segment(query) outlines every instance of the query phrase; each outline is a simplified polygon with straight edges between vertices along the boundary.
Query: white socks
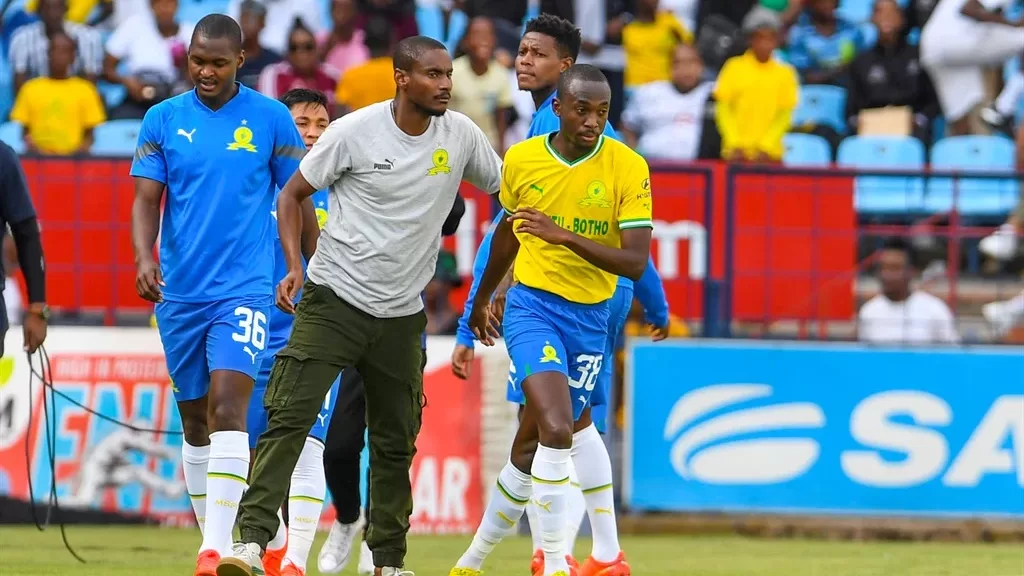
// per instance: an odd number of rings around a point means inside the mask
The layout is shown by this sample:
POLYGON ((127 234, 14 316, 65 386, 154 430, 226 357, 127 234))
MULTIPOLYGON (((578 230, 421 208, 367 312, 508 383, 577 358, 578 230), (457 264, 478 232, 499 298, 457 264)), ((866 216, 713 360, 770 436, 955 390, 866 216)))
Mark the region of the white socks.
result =
POLYGON ((314 438, 308 436, 291 478, 288 507, 289 516, 288 535, 288 548, 284 562, 289 562, 304 571, 320 518, 327 489, 323 461, 324 444, 314 438))
POLYGON ((502 539, 513 531, 531 496, 532 486, 531 477, 516 469, 509 461, 500 473, 479 527, 474 537, 470 547, 458 561, 456 567, 480 570, 486 557, 502 539))
POLYGON ((575 449, 570 452, 572 465, 570 469, 570 484, 571 488, 569 496, 567 516, 568 520, 565 535, 567 552, 571 555, 574 553, 575 545, 582 522, 583 518, 587 511, 587 505, 581 489, 576 469, 576 458, 575 449))
POLYGON ((207 493, 207 470, 210 454, 210 446, 194 446, 183 441, 182 450, 183 473, 185 483, 201 534, 205 533, 207 493))
MULTIPOLYGON (((542 546, 541 542, 541 532, 539 528, 538 509, 535 503, 531 501, 527 504, 526 513, 528 517, 532 541, 532 551, 540 550, 542 546)), ((532 480, 531 482, 531 494, 532 492, 532 480)))
POLYGON ((228 553, 232 540, 232 532, 235 522, 241 497, 245 489, 250 457, 247 432, 237 431, 221 431, 210 434, 210 448, 206 484, 207 504, 204 537, 200 551, 214 550, 223 556, 228 553))
POLYGON ((569 497, 571 488, 569 477, 571 468, 570 449, 556 449, 539 445, 535 455, 532 468, 533 500, 537 506, 538 528, 541 533, 541 546, 545 559, 545 576, 549 576, 559 571, 568 572, 568 565, 565 557, 567 553, 565 538, 569 497))
POLYGON ((611 462, 605 445, 595 426, 592 424, 574 435, 572 457, 580 483, 593 535, 593 546, 591 557, 600 562, 611 562, 617 558, 620 551, 614 506, 613 481, 611 462))

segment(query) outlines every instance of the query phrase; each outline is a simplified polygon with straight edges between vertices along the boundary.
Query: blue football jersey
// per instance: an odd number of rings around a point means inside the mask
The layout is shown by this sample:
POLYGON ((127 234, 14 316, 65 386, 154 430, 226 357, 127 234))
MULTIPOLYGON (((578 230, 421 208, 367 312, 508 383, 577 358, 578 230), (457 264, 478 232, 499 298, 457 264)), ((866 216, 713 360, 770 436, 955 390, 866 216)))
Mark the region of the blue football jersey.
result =
POLYGON ((276 191, 292 176, 306 150, 287 108, 281 103, 240 85, 238 94, 217 111, 211 110, 198 99, 194 90, 161 102, 148 110, 144 118, 130 175, 162 182, 167 186, 159 250, 165 301, 210 302, 232 297, 272 294, 273 271, 274 249, 271 219, 266 216, 271 210, 276 191))
MULTIPOLYGON (((271 355, 275 354, 287 344, 294 321, 294 315, 286 313, 274 306, 271 312, 269 323, 269 337, 268 350, 271 355)), ((275 286, 287 275, 287 264, 280 239, 276 216, 276 200, 275 207, 271 214, 272 233, 275 245, 273 279, 275 286)), ((318 227, 322 229, 326 222, 327 212, 328 190, 322 190, 314 193, 311 199, 317 216, 318 227)), ((303 259, 303 269, 305 270, 307 263, 303 259)), ((302 297, 300 292, 297 299, 302 297)))

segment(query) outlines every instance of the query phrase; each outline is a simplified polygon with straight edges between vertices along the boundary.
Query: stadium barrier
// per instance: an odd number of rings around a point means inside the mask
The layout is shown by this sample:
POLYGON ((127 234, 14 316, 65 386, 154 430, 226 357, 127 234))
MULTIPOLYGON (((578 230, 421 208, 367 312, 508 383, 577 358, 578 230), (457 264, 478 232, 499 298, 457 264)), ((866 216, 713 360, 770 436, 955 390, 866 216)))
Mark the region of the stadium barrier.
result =
MULTIPOLYGON (((61 508, 101 510, 117 516, 176 525, 194 524, 194 516, 185 490, 181 467, 181 426, 157 331, 144 328, 111 328, 51 327, 46 343, 54 386, 58 392, 49 413, 53 434, 48 441, 43 413, 43 389, 38 379, 30 386, 30 365, 21 351, 21 331, 16 327, 8 333, 5 344, 9 354, 0 361, 0 495, 27 501, 31 490, 38 502, 47 502, 55 481, 61 508), (142 429, 167 431, 162 433, 136 431, 111 422, 108 418, 142 429), (51 467, 48 442, 55 448, 51 467)), ((487 486, 504 463, 515 427, 515 408, 503 401, 509 358, 502 347, 480 349, 470 380, 455 379, 449 368, 454 338, 430 338, 424 389, 428 399, 411 474, 415 506, 411 530, 422 533, 472 533, 482 515, 487 486)), ((333 507, 326 506, 320 522, 322 527, 334 520, 333 507)), ((362 461, 365 470, 368 460, 365 450, 362 461)))
POLYGON ((626 377, 625 503, 635 511, 846 516, 1005 519, 1024 521, 1024 375, 1020 351, 1006 348, 946 348, 896 349, 848 344, 676 340, 655 344, 634 339, 628 351, 626 377))

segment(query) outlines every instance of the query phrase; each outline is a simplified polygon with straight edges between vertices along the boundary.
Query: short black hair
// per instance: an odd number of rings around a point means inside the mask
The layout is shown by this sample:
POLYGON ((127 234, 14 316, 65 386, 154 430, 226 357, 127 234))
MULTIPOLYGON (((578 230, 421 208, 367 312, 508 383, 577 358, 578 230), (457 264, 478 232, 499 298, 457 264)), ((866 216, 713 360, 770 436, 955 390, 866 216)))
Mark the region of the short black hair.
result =
POLYGON ((583 82, 599 82, 607 85, 608 81, 604 73, 595 66, 588 64, 578 64, 569 68, 565 71, 561 73, 558 84, 558 94, 569 94, 574 92, 574 85, 583 82))
POLYGON ((364 43, 371 55, 378 56, 385 54, 389 51, 393 43, 393 28, 389 20, 382 16, 378 15, 373 15, 368 18, 364 26, 364 43))
POLYGON ((560 57, 569 57, 575 62, 579 54, 582 41, 580 29, 567 20, 550 14, 542 14, 526 23, 524 34, 532 32, 545 35, 553 38, 558 48, 560 57))
POLYGON ((296 88, 288 91, 281 96, 280 100, 287 108, 291 109, 297 105, 318 105, 323 107, 329 111, 328 102, 326 95, 319 91, 303 88, 296 88))
POLYGON ((442 50, 447 51, 446 47, 440 42, 432 38, 425 36, 413 36, 403 39, 396 47, 394 57, 394 66, 399 69, 406 70, 410 70, 415 63, 422 57, 424 53, 434 50, 442 50))
POLYGON ((242 43, 242 33, 239 25, 235 20, 228 16, 223 14, 210 14, 199 20, 194 29, 193 39, 201 36, 210 39, 228 38, 233 50, 240 51, 242 43))
POLYGON ((883 242, 882 250, 903 252, 907 259, 908 264, 913 265, 914 251, 910 244, 903 237, 890 237, 883 242))
POLYGON ((296 17, 293 21, 288 33, 288 38, 290 38, 295 32, 299 31, 303 31, 315 37, 315 35, 311 29, 307 26, 301 17, 296 17))

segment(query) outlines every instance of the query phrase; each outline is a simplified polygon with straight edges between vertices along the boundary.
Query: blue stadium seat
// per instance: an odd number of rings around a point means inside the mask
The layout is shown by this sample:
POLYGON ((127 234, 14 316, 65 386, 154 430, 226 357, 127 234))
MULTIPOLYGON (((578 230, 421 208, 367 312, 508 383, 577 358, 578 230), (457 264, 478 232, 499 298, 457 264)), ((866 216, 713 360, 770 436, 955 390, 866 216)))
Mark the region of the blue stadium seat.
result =
POLYGON ((784 136, 784 148, 783 163, 788 166, 811 167, 826 166, 830 165, 832 160, 832 151, 828 141, 819 136, 808 134, 791 133, 784 136))
POLYGON ((12 122, 6 122, 0 125, 0 140, 10 146, 16 153, 20 154, 24 152, 23 129, 20 123, 12 122))
POLYGON ((103 156, 131 157, 134 153, 142 123, 142 120, 112 120, 97 126, 94 130, 94 142, 90 151, 93 154, 103 156))
POLYGON ((125 99, 127 95, 126 89, 122 85, 114 84, 102 80, 97 82, 97 89, 104 102, 105 106, 108 110, 115 108, 121 104, 125 99))
POLYGON ((449 52, 454 55, 468 27, 469 19, 467 15, 460 10, 453 10, 449 15, 447 36, 444 43, 449 52))
POLYGON ((181 0, 177 12, 177 21, 194 25, 201 19, 207 15, 214 13, 218 13, 227 14, 228 4, 227 0, 181 0))
POLYGON ((870 20, 872 16, 874 7, 874 0, 840 0, 837 12, 843 18, 851 22, 858 23, 866 22, 870 20))
MULTIPOLYGON (((925 149, 919 140, 908 137, 855 137, 846 138, 840 145, 837 155, 838 165, 848 168, 887 170, 920 170, 925 164, 925 149)), ((923 207, 924 184, 922 178, 917 176, 860 176, 855 179, 854 203, 858 213, 875 216, 912 214, 921 211, 923 207)))
POLYGON ((1013 176, 1015 149, 1011 140, 998 136, 963 136, 946 138, 938 142, 932 149, 931 166, 934 171, 959 171, 1005 173, 1010 177, 1003 179, 966 178, 957 180, 947 177, 933 177, 929 179, 925 201, 925 209, 935 212, 947 212, 953 209, 954 192, 957 192, 956 208, 963 216, 1001 216, 1013 209, 1019 198, 1019 184, 1013 176))
POLYGON ((436 6, 417 6, 415 16, 420 35, 426 36, 442 42, 445 40, 444 35, 444 14, 440 7, 436 6))
POLYGON ((847 125, 845 111, 847 93, 845 89, 833 86, 812 85, 801 88, 800 102, 794 113, 793 125, 798 126, 808 124, 825 125, 833 127, 841 134, 847 133, 847 125))

